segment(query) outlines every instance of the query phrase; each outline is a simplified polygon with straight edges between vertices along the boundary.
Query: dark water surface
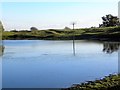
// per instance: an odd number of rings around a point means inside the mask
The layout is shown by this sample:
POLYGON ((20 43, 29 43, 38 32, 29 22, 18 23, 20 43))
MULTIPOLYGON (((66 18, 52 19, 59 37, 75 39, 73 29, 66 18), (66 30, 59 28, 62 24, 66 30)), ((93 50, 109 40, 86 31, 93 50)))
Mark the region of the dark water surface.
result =
POLYGON ((62 88, 69 87, 73 84, 77 84, 85 81, 99 79, 107 75, 117 73, 118 71, 118 49, 120 44, 119 43, 105 42, 97 42, 83 41, 79 40, 75 41, 76 45, 76 53, 75 57, 73 54, 72 47, 72 41, 57 41, 32 40, 7 40, 3 41, 4 48, 4 52, 2 61, 3 73, 3 88, 62 88))

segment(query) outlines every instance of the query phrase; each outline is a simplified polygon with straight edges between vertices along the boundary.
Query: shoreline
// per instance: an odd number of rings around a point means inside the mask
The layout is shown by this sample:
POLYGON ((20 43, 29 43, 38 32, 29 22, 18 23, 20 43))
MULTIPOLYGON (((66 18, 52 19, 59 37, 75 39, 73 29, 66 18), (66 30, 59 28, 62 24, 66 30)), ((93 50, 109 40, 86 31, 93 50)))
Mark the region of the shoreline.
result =
MULTIPOLYGON (((91 41, 95 41, 106 42, 104 41, 109 42, 120 42, 120 39, 116 39, 104 38, 83 38, 85 39, 81 38, 83 39, 74 39, 76 40, 80 40, 91 41)), ((74 40, 72 39, 53 39, 55 38, 51 39, 47 38, 42 39, 32 38, 27 38, 23 39, 21 38, 17 38, 15 39, 1 39, 4 40, 59 40, 57 41, 66 40, 74 40)))
POLYGON ((114 75, 110 74, 109 76, 105 76, 105 77, 98 80, 92 81, 87 81, 83 83, 77 84, 73 84, 71 87, 63 89, 61 90, 119 90, 120 88, 120 74, 112 74, 114 75))
POLYGON ((90 40, 105 41, 119 41, 120 43, 120 27, 105 27, 103 28, 87 28, 83 29, 67 30, 56 30, 52 29, 48 30, 43 30, 27 31, 4 31, 2 35, 2 39, 5 40, 73 40, 73 38, 76 40, 90 40))

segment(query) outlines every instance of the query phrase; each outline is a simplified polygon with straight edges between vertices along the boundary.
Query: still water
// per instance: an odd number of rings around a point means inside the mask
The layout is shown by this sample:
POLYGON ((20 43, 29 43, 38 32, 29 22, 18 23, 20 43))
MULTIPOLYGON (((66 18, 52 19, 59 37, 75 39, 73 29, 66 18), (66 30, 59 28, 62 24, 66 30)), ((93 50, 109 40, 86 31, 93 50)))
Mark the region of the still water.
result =
POLYGON ((74 57, 72 47, 72 41, 64 41, 34 40, 4 40, 3 43, 4 47, 2 59, 3 75, 3 88, 64 88, 69 87, 74 84, 79 84, 79 83, 91 80, 99 79, 110 74, 113 74, 118 72, 118 49, 120 44, 119 43, 105 42, 99 42, 85 41, 79 40, 75 41, 76 54, 74 57))

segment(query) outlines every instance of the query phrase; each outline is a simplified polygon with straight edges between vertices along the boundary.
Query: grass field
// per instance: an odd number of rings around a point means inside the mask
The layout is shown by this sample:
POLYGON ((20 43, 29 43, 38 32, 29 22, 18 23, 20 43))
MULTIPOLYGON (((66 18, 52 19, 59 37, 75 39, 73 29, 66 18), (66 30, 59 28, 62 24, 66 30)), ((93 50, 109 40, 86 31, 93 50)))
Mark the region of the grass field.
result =
POLYGON ((40 39, 39 40, 43 39, 41 40, 71 40, 73 37, 74 35, 76 40, 84 39, 88 39, 103 40, 118 40, 119 42, 120 38, 120 27, 105 27, 103 28, 85 28, 81 29, 69 30, 57 30, 53 29, 47 30, 42 30, 26 31, 4 31, 2 35, 3 35, 3 40, 18 40, 23 39, 21 40, 25 39, 30 40, 28 39, 32 40, 36 39, 36 40, 40 39))

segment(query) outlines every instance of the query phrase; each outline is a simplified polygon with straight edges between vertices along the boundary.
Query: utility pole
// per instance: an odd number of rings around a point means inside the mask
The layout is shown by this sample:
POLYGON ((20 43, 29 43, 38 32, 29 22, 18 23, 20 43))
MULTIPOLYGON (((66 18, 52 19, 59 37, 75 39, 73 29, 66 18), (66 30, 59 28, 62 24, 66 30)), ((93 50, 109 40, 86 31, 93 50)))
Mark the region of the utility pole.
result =
POLYGON ((73 27, 73 54, 75 57, 75 41, 74 30, 75 22, 72 23, 73 27))

